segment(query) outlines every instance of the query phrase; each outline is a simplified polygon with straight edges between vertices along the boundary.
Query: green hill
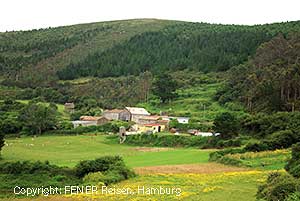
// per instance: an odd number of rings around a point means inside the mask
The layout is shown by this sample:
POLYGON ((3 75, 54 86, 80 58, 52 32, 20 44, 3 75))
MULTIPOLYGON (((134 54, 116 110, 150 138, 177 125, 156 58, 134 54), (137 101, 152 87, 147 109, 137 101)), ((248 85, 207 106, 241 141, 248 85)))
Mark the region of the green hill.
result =
POLYGON ((142 72, 147 71, 157 72, 169 70, 177 70, 190 69, 204 71, 222 71, 247 61, 248 57, 253 55, 258 46, 265 42, 270 40, 279 33, 286 35, 291 32, 300 31, 300 21, 252 26, 227 25, 185 22, 151 19, 136 19, 130 20, 93 23, 28 31, 24 31, 0 33, 0 72, 3 83, 10 86, 30 87, 45 86, 55 87, 59 80, 71 79, 89 76, 94 77, 115 77, 123 75, 137 75, 142 72))

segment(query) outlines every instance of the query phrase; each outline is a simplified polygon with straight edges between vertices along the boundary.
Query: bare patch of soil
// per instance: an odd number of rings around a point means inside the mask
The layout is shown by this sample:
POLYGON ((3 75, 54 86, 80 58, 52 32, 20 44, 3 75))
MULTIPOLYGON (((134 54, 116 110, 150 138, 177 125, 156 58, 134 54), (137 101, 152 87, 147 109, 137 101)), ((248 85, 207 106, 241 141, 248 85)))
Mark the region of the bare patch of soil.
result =
POLYGON ((209 174, 225 172, 232 172, 243 171, 247 170, 246 168, 242 168, 238 167, 228 166, 216 163, 209 163, 205 164, 194 164, 174 165, 153 166, 145 167, 138 167, 134 168, 135 172, 138 174, 148 174, 165 173, 163 174, 171 173, 175 174, 182 173, 192 173, 209 174))
POLYGON ((146 152, 155 152, 164 151, 173 150, 173 148, 166 148, 162 147, 164 148, 154 147, 139 147, 135 148, 131 148, 135 151, 146 152))

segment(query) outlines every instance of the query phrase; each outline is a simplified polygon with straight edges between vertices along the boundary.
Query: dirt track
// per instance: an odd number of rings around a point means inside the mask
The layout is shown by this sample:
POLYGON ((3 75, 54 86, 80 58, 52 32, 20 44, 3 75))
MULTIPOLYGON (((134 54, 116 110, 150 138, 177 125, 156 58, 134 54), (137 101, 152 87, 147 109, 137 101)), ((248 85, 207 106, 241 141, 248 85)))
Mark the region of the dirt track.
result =
POLYGON ((183 173, 181 174, 188 173, 199 173, 208 174, 224 172, 231 172, 244 171, 248 169, 242 168, 229 166, 221 165, 223 164, 211 163, 207 163, 205 164, 192 164, 186 165, 188 164, 182 165, 168 165, 158 166, 140 167, 134 168, 134 171, 138 174, 146 174, 167 173, 183 173))

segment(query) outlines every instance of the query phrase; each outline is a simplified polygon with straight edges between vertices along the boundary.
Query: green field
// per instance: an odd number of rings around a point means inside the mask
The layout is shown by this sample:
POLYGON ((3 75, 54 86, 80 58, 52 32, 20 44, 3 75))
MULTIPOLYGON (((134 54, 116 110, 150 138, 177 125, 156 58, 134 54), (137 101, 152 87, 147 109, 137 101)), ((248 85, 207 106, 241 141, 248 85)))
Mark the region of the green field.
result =
POLYGON ((81 160, 91 160, 106 155, 119 155, 123 157, 127 165, 131 167, 151 166, 162 165, 184 164, 203 163, 207 162, 210 151, 201 150, 189 148, 155 150, 140 150, 136 147, 124 145, 120 145, 103 135, 83 135, 79 136, 43 136, 35 138, 28 137, 24 137, 17 139, 7 139, 5 143, 9 144, 3 148, 2 155, 3 161, 34 160, 39 160, 43 161, 47 160, 54 164, 62 166, 74 166, 81 160))
MULTIPOLYGON (((104 155, 121 155, 124 159, 126 164, 136 170, 147 170, 147 168, 156 169, 154 173, 143 171, 136 177, 111 186, 112 187, 137 189, 138 186, 153 187, 161 187, 165 188, 172 187, 181 188, 181 195, 145 195, 139 194, 133 195, 110 195, 100 194, 90 197, 87 195, 80 195, 72 197, 57 196, 51 197, 46 200, 86 200, 90 198, 104 200, 189 200, 206 201, 210 200, 221 201, 230 201, 235 200, 254 201, 258 186, 264 183, 270 171, 245 169, 219 165, 214 163, 208 163, 209 154, 212 150, 203 150, 187 148, 170 148, 138 147, 118 144, 115 138, 100 134, 96 135, 91 134, 89 135, 67 136, 42 136, 35 138, 27 137, 23 137, 16 139, 7 139, 8 146, 5 146, 2 153, 2 162, 24 160, 47 160, 54 164, 65 166, 74 167, 81 160, 91 160, 104 155), (160 171, 167 167, 186 167, 177 173, 164 173, 160 171), (189 167, 195 164, 203 173, 197 172, 188 173, 189 167), (217 168, 221 168, 222 171, 213 171, 217 168)), ((259 168, 257 164, 260 160, 265 161, 269 158, 269 162, 274 162, 274 157, 284 157, 288 155, 289 151, 276 151, 263 153, 259 155, 255 153, 251 154, 232 155, 232 157, 244 158, 247 161, 253 163, 253 168, 259 168)), ((281 161, 278 168, 273 167, 269 169, 281 169, 284 162, 281 161)), ((44 197, 40 197, 36 200, 44 200, 44 197)), ((7 184, 3 183, 6 190, 7 184)))

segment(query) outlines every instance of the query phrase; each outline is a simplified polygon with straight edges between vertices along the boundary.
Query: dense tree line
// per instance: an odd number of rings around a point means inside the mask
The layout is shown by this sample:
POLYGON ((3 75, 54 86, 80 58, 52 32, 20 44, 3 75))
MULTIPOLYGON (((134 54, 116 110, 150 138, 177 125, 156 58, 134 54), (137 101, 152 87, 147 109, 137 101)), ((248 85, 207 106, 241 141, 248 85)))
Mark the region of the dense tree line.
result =
POLYGON ((250 111, 263 111, 267 112, 278 111, 293 111, 300 110, 300 36, 298 32, 287 36, 281 34, 274 38, 270 41, 262 45, 258 48, 254 57, 244 64, 231 69, 229 73, 229 80, 226 87, 218 93, 218 97, 221 103, 235 100, 239 100, 245 104, 250 111))
POLYGON ((257 26, 218 25, 199 23, 184 23, 167 27, 161 31, 151 32, 147 32, 133 37, 125 43, 117 45, 107 51, 90 55, 84 60, 78 63, 74 63, 63 69, 57 73, 60 79, 72 79, 84 76, 106 77, 110 76, 135 75, 145 71, 158 72, 169 70, 174 70, 191 69, 205 71, 224 71, 235 65, 240 64, 247 60, 249 56, 253 55, 258 46, 264 42, 268 41, 279 32, 287 33, 295 30, 300 29, 300 22, 293 23, 257 26))

